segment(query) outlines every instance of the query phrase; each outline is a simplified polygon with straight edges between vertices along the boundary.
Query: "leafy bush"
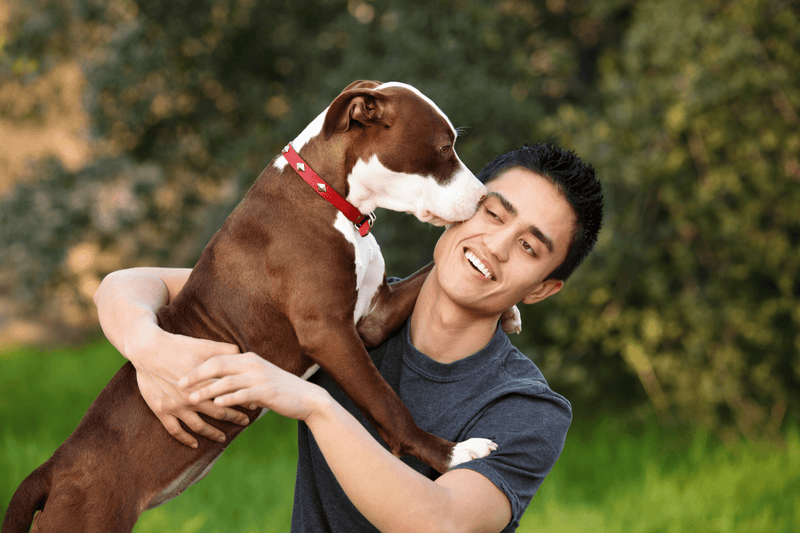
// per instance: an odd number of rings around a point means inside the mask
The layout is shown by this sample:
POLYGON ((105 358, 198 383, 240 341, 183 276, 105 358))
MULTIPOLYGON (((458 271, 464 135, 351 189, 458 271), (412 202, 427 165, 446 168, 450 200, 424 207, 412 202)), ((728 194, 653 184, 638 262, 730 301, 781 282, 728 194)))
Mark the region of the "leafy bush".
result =
MULTIPOLYGON (((777 434, 787 411, 800 409, 800 188, 798 113, 800 106, 800 22, 791 1, 727 2, 602 0, 590 3, 573 0, 482 2, 299 1, 278 3, 237 0, 158 1, 38 0, 16 4, 1 68, 5 79, 23 85, 65 60, 80 57, 86 76, 86 105, 93 130, 93 160, 81 170, 67 170, 55 161, 38 165, 33 179, 1 199, 0 289, 39 314, 90 315, 92 290, 107 271, 136 264, 191 265, 209 238, 268 161, 353 79, 403 80, 418 86, 467 132, 457 146, 462 159, 476 172, 494 155, 528 142, 555 139, 596 165, 609 205, 597 250, 557 296, 523 311, 524 333, 514 341, 537 361, 554 387, 575 400, 650 406, 665 420, 675 417, 746 435, 777 434)), ((429 261, 438 232, 396 213, 380 213, 375 232, 383 246, 390 274, 405 275, 429 261)), ((48 107, 44 101, 10 117, 31 121, 48 107)))
MULTIPOLYGON (((549 121, 550 131, 563 133, 567 144, 581 152, 595 154, 598 170, 606 180, 612 212, 588 282, 588 306, 576 313, 557 303, 555 323, 571 317, 570 328, 550 328, 546 343, 600 355, 598 365, 582 365, 582 369, 602 367, 606 385, 629 368, 636 372, 654 407, 666 417, 670 411, 709 425, 732 426, 749 437, 762 432, 775 435, 787 410, 797 410, 800 381, 800 252, 800 137, 798 133, 800 21, 790 2, 770 1, 731 4, 687 1, 637 3, 622 44, 601 56, 598 89, 603 103, 596 111, 565 103, 549 121)), ((573 293, 559 303, 579 307, 579 298, 573 293)), ((598 383, 596 374, 590 373, 589 382, 598 383)))

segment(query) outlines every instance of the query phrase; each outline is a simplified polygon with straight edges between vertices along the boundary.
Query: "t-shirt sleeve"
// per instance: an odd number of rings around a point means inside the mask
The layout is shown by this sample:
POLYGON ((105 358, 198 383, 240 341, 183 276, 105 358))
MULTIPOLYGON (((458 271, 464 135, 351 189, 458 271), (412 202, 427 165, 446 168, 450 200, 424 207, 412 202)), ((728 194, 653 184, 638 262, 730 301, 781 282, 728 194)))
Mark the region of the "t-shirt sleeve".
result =
POLYGON ((535 383, 531 393, 511 393, 497 399, 487 406, 473 421, 462 440, 475 437, 489 438, 498 444, 498 448, 485 458, 470 461, 454 467, 473 470, 483 475, 495 484, 510 500, 512 511, 512 519, 505 531, 515 530, 524 511, 563 450, 565 439, 572 417, 570 403, 543 384, 535 383))

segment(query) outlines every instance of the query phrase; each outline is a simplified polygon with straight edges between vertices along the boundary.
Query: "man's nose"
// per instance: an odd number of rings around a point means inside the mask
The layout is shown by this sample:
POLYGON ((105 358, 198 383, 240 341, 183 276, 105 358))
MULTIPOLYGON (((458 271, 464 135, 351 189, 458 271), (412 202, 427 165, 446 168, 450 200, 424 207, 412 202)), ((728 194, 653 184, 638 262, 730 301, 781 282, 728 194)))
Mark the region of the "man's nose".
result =
POLYGON ((509 257, 511 241, 513 240, 510 232, 503 229, 499 229, 495 231, 488 232, 483 235, 483 242, 489 252, 496 257, 498 261, 504 262, 508 260, 509 257))

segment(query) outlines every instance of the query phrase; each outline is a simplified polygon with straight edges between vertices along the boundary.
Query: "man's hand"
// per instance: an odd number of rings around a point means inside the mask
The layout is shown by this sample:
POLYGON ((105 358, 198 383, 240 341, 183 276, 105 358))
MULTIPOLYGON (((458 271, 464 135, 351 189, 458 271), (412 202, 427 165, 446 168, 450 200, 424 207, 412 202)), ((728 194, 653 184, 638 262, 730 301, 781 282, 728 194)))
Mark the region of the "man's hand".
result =
POLYGON ((313 414, 320 402, 330 400, 329 395, 322 388, 284 370, 251 352, 246 354, 222 355, 211 358, 193 370, 178 382, 193 401, 202 403, 211 402, 216 406, 244 405, 253 409, 257 407, 267 408, 282 416, 304 421, 313 414))
POLYGON ((188 399, 188 392, 175 386, 178 379, 209 358, 221 354, 235 354, 239 352, 238 347, 234 345, 170 334, 158 328, 157 310, 165 305, 179 293, 191 274, 191 269, 173 269, 141 267, 114 272, 105 277, 94 296, 100 324, 106 337, 136 367, 138 386, 147 404, 172 436, 187 446, 198 447, 198 441, 181 426, 181 422, 197 434, 215 440, 224 439, 224 433, 205 422, 197 413, 202 413, 214 418, 244 425, 250 422, 242 412, 216 405, 209 401, 194 405, 188 399))
POLYGON ((249 421, 246 415, 234 409, 214 404, 211 400, 194 403, 189 400, 189 395, 194 389, 184 389, 177 386, 177 380, 211 357, 239 353, 238 346, 167 333, 151 323, 144 322, 131 329, 131 333, 138 332, 127 336, 131 341, 126 342, 126 354, 136 367, 138 384, 144 400, 170 434, 183 444, 194 448, 198 446, 197 439, 182 427, 181 422, 197 434, 220 442, 225 440, 224 433, 204 421, 197 413, 203 413, 215 419, 246 425, 249 421))

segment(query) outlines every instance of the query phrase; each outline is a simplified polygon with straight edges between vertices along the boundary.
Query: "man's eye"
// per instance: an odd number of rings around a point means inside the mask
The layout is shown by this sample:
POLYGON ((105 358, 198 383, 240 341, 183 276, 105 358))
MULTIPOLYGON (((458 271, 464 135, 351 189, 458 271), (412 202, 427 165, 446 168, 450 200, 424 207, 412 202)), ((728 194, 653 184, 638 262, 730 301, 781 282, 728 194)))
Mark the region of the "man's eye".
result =
POLYGON ((486 212, 488 215, 489 216, 494 219, 499 220, 499 217, 493 212, 487 208, 486 207, 486 212))
POLYGON ((524 251, 534 256, 535 257, 536 255, 532 247, 525 241, 521 241, 521 244, 524 251))

